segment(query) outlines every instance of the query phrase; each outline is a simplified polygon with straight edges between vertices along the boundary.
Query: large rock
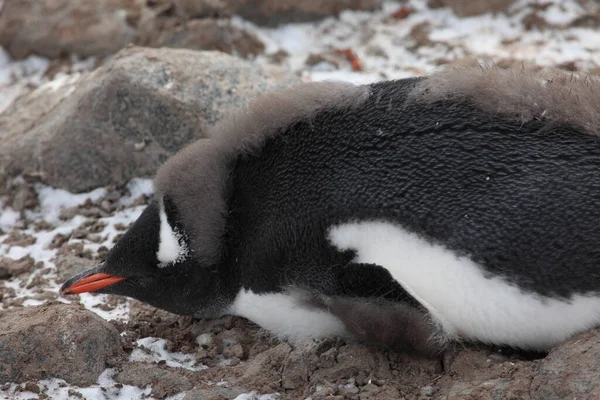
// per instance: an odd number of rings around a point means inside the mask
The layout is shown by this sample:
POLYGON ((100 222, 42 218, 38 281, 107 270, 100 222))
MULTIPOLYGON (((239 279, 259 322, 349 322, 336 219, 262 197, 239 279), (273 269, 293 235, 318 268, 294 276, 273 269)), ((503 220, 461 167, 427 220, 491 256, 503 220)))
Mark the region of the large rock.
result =
POLYGON ((533 380, 531 385, 533 398, 542 400, 577 399, 600 399, 600 330, 596 329, 579 335, 554 349, 543 361, 538 374, 533 380))
POLYGON ((372 11, 380 8, 383 0, 249 0, 174 0, 177 13, 183 17, 208 17, 216 15, 224 17, 236 15, 260 24, 275 25, 290 22, 298 22, 314 20, 339 14, 342 10, 363 10, 372 11))
POLYGON ((108 184, 123 184, 134 177, 152 176, 159 165, 181 148, 204 135, 206 128, 234 109, 246 105, 249 99, 276 86, 284 86, 296 82, 298 78, 279 71, 267 72, 258 66, 219 52, 201 52, 179 49, 151 49, 132 46, 122 50, 109 62, 100 68, 60 87, 52 82, 41 87, 12 104, 0 117, 0 181, 27 171, 37 172, 47 184, 74 192, 84 191, 108 184))
POLYGON ((11 382, 17 383, 54 377, 63 379, 72 384, 83 386, 93 384, 105 368, 114 365, 123 355, 119 334, 113 326, 92 312, 86 310, 79 306, 59 303, 51 303, 41 306, 10 310, 0 313, 0 383, 11 382))
POLYGON ((135 39, 136 31, 131 22, 139 18, 145 0, 81 0, 77 1, 67 0, 5 0, 0 16, 0 43, 13 57, 22 58, 33 53, 49 57, 56 57, 64 53, 75 53, 82 56, 103 55, 110 54, 118 50, 135 39))

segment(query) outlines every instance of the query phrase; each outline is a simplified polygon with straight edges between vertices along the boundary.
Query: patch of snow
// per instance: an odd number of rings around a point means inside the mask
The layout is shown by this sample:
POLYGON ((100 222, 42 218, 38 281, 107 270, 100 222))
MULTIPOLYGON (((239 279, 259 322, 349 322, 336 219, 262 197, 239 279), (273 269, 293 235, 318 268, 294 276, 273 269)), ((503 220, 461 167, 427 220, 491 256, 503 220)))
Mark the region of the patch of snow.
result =
POLYGON ((120 203, 127 206, 130 205, 138 198, 142 195, 149 196, 153 194, 153 181, 150 179, 138 178, 131 179, 126 186, 126 188, 130 194, 125 196, 120 199, 120 203))
MULTIPOLYGON (((113 378, 116 373, 116 369, 106 369, 100 376, 98 380, 98 384, 83 388, 67 384, 63 379, 50 379, 39 381, 40 392, 49 398, 56 400, 69 400, 75 398, 70 392, 79 393, 85 400, 131 400, 154 399, 151 396, 151 388, 148 386, 143 389, 128 385, 117 384, 113 378)), ((25 385, 11 384, 8 390, 0 390, 0 398, 4 398, 14 400, 21 400, 38 399, 39 396, 30 392, 21 392, 25 385)), ((180 400, 182 397, 178 395, 167 398, 170 400, 180 400)))
MULTIPOLYGON (((69 74, 60 72, 62 73, 57 73, 53 80, 51 80, 41 85, 37 90, 48 90, 55 91, 67 84, 71 84, 77 81, 81 76, 81 75, 77 73, 73 74, 69 74)), ((75 87, 73 87, 68 94, 70 94, 74 91, 75 87)))
POLYGON ((59 216, 62 209, 73 207, 83 204, 87 199, 94 201, 106 195, 107 192, 105 188, 98 188, 87 193, 74 194, 62 189, 59 189, 36 183, 35 188, 37 192, 43 218, 48 222, 56 224, 60 222, 59 216))
POLYGON ((521 19, 533 11, 534 0, 521 0, 514 4, 509 15, 503 13, 487 14, 459 19, 449 8, 430 9, 425 1, 410 0, 406 5, 393 1, 385 1, 382 10, 374 13, 343 11, 339 18, 328 18, 314 23, 294 23, 272 28, 258 26, 238 18, 233 19, 234 25, 255 33, 266 45, 266 55, 256 57, 256 61, 261 64, 270 64, 269 54, 282 50, 290 54, 283 63, 291 70, 302 74, 304 80, 342 80, 357 83, 366 83, 386 79, 398 79, 425 74, 445 63, 468 57, 496 61, 504 59, 514 59, 549 66, 576 61, 580 67, 597 66, 600 62, 600 42, 597 37, 600 33, 592 28, 578 28, 565 26, 574 19, 585 14, 585 10, 574 0, 555 2, 545 10, 535 11, 549 23, 564 26, 564 29, 526 30, 521 19), (349 62, 334 71, 320 65, 308 66, 305 61, 310 54, 321 53, 333 54, 335 49, 352 49, 363 64, 363 71, 352 71, 349 62), (421 24, 428 25, 430 44, 416 48, 410 31, 421 24), (409 6, 414 10, 407 18, 399 20, 390 17, 400 6, 409 6), (380 48, 384 55, 373 54, 372 48, 380 48))
POLYGON ((71 72, 83 72, 88 71, 93 69, 97 61, 96 57, 80 58, 76 55, 71 55, 71 72))
POLYGON ((79 295, 79 301, 85 308, 94 312, 102 318, 106 320, 114 320, 126 322, 129 318, 130 304, 130 299, 122 297, 120 297, 116 307, 110 310, 105 310, 100 307, 107 303, 108 295, 91 293, 83 293, 79 295))
POLYGON ((20 217, 20 213, 11 208, 7 206, 3 206, 1 210, 0 217, 0 230, 8 231, 14 227, 18 221, 20 217))
POLYGON ((208 368, 204 365, 197 362, 193 354, 174 353, 166 350, 166 341, 163 339, 152 337, 148 337, 137 340, 138 348, 134 349, 129 357, 129 361, 150 363, 162 361, 165 361, 168 367, 183 368, 193 371, 199 371, 208 368))
POLYGON ((238 395, 234 400, 279 400, 281 396, 277 393, 271 394, 259 394, 255 391, 252 392, 238 395))
POLYGON ((556 25, 566 25, 570 23, 575 19, 583 14, 585 11, 581 4, 574 2, 563 2, 562 4, 558 3, 551 3, 548 8, 539 13, 547 22, 556 25))

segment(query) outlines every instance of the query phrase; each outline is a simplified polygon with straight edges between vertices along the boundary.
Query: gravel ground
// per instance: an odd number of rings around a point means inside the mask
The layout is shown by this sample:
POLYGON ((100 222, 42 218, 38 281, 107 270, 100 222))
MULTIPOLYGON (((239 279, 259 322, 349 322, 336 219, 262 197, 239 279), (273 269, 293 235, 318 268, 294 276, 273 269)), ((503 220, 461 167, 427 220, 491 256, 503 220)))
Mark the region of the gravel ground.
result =
MULTIPOLYGON (((104 187, 82 194, 73 194, 37 183, 35 177, 25 176, 14 181, 0 200, 0 312, 10 309, 36 306, 52 301, 79 303, 112 323, 119 333, 128 360, 104 371, 96 384, 81 388, 57 379, 43 379, 20 384, 6 383, 0 387, 0 398, 13 399, 53 398, 128 399, 155 398, 186 399, 292 399, 489 398, 553 398, 544 380, 550 375, 557 356, 521 355, 501 349, 464 349, 457 354, 451 375, 441 373, 436 363, 418 361, 340 341, 325 341, 292 348, 288 344, 276 342, 245 320, 228 317, 215 321, 198 321, 165 313, 134 301, 103 295, 86 294, 62 297, 57 294, 60 283, 69 276, 98 262, 124 231, 137 218, 152 195, 152 185, 148 179, 134 179, 124 188, 104 187)), ((533 1, 517 1, 506 14, 488 14, 460 19, 448 9, 430 9, 423 0, 404 3, 386 2, 382 12, 344 12, 339 19, 330 18, 317 23, 290 24, 276 28, 261 28, 235 17, 234 24, 255 33, 265 44, 265 53, 254 60, 261 65, 281 65, 299 74, 305 80, 337 79, 360 83, 422 75, 445 63, 493 62, 502 66, 534 65, 597 73, 600 65, 600 21, 585 23, 588 12, 575 0, 532 5, 533 1)), ((0 49, 0 112, 17 97, 43 84, 55 84, 98 65, 103 60, 70 58, 58 62, 36 57, 14 62, 0 49)), ((598 338, 590 334, 579 339, 581 343, 591 343, 598 338)))

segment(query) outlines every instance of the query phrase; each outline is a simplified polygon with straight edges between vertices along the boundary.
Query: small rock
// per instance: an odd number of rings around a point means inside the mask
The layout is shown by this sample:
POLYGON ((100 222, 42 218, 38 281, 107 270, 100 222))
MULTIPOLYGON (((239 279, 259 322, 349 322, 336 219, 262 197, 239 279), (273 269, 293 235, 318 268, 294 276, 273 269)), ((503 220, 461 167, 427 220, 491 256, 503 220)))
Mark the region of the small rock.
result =
POLYGON ((293 350, 286 360, 283 371, 282 378, 282 387, 285 389, 296 389, 305 385, 309 377, 309 354, 301 350, 293 350))
POLYGON ((14 230, 9 233, 7 238, 2 242, 10 246, 26 247, 31 245, 35 243, 36 239, 34 236, 28 235, 18 231, 14 230))
POLYGON ((488 357, 491 362, 496 363, 502 363, 508 361, 508 357, 505 355, 501 353, 497 352, 492 352, 488 357))
POLYGON ((343 396, 348 397, 352 396, 353 395, 358 394, 360 390, 356 387, 343 387, 343 386, 338 389, 338 393, 343 396))
POLYGON ((332 397, 331 396, 335 395, 337 391, 335 387, 334 386, 330 384, 326 384, 326 385, 318 390, 314 393, 311 396, 313 400, 318 400, 329 399, 332 397))
POLYGON ((340 56, 335 54, 325 53, 310 53, 307 58, 305 62, 306 65, 313 66, 322 63, 330 64, 334 69, 339 69, 341 64, 342 64, 346 61, 340 56))
POLYGON ((283 385, 283 379, 281 370, 281 366, 285 364, 291 351, 289 344, 285 343, 279 343, 273 347, 269 347, 264 351, 256 355, 251 361, 239 364, 233 367, 232 376, 239 376, 234 380, 230 380, 231 384, 250 387, 254 390, 264 389, 263 393, 274 392, 281 389, 279 382, 283 385))
POLYGON ((238 386, 230 386, 226 387, 222 386, 214 386, 212 387, 203 389, 195 388, 187 392, 186 393, 182 400, 220 400, 233 399, 238 398, 239 395, 252 391, 238 386))
POLYGON ((49 245, 49 249, 56 249, 61 247, 64 243, 68 241, 69 237, 69 236, 59 233, 53 237, 53 238, 50 244, 49 245))
POLYGON ((37 206, 39 202, 37 198, 37 194, 32 185, 24 184, 19 187, 19 188, 13 198, 12 203, 12 208, 17 211, 21 212, 27 209, 32 209, 37 206))
POLYGON ((175 370, 157 365, 141 363, 127 363, 124 367, 122 371, 115 376, 115 381, 125 384, 141 387, 151 385, 153 397, 163 398, 192 389, 193 385, 189 379, 175 370))
POLYGON ((491 12, 502 12, 507 11, 510 6, 514 3, 514 0, 490 0, 482 1, 460 0, 429 0, 427 5, 431 8, 450 7, 457 17, 466 17, 484 14, 491 12))
POLYGON ((371 383, 369 383, 361 388, 360 391, 362 393, 369 393, 374 394, 379 392, 380 390, 381 389, 377 386, 371 383))
POLYGON ((18 276, 27 273, 31 273, 35 267, 35 263, 34 259, 30 256, 26 256, 22 258, 17 260, 6 257, 0 257, 0 279, 8 279, 14 276, 18 276))
POLYGON ((38 385, 36 383, 32 382, 26 382, 24 386, 24 390, 28 392, 36 393, 36 394, 40 393, 40 389, 38 385))
POLYGON ((41 306, 10 310, 0 313, 0 360, 0 381, 18 383, 55 377, 80 386, 88 386, 95 383, 104 369, 118 361, 123 355, 118 331, 108 322, 80 306, 60 303, 49 303, 41 306))
POLYGON ((420 395, 425 397, 429 397, 433 396, 434 392, 435 391, 433 386, 429 385, 427 386, 425 386, 420 389, 420 395))
POLYGON ((324 352, 319 356, 320 366, 322 368, 327 368, 332 367, 335 365, 336 361, 336 352, 337 352, 335 348, 332 348, 324 352))
POLYGON ((477 389, 472 383, 462 382, 458 382, 454 382, 450 388, 447 396, 448 400, 471 399, 470 395, 477 389))
POLYGON ((85 258, 71 255, 65 254, 67 255, 59 255, 54 258, 53 261, 55 263, 57 270, 57 276, 58 282, 63 282, 73 276, 90 268, 94 266, 95 263, 92 260, 85 258))
POLYGON ((198 345, 204 348, 208 348, 212 346, 213 344, 213 337, 211 334, 207 333, 202 333, 204 334, 201 334, 196 337, 196 341, 198 345))
POLYGON ((235 357, 239 359, 243 359, 244 351, 242 345, 238 343, 230 345, 224 348, 223 352, 223 356, 229 358, 235 357))

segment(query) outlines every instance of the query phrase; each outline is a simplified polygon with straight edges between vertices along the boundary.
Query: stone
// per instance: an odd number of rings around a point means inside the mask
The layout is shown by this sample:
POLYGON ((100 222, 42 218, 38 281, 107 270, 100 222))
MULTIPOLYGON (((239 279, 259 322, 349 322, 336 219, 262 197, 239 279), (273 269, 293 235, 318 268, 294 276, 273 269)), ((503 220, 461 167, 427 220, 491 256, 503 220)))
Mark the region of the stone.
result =
POLYGON ((57 270, 57 280, 60 284, 65 281, 71 277, 92 267, 95 265, 95 262, 89 259, 68 254, 57 255, 53 261, 55 263, 57 270))
POLYGON ((52 302, 41 306, 14 309, 0 313, 0 361, 0 382, 8 382, 21 383, 52 378, 60 378, 73 385, 86 386, 96 383, 99 376, 107 367, 117 365, 124 356, 120 343, 119 334, 113 325, 79 305, 52 302))
POLYGON ((430 8, 436 8, 447 7, 451 8, 455 15, 459 17, 466 17, 479 15, 491 12, 506 12, 514 2, 514 0, 489 0, 483 1, 461 0, 429 0, 428 4, 430 8))
POLYGON ((174 0, 176 11, 180 17, 195 18, 201 18, 217 16, 226 17, 236 15, 259 24, 272 26, 290 22, 300 22, 311 21, 337 15, 344 10, 352 10, 373 11, 381 8, 382 0, 249 0, 174 0))
POLYGON ((210 388, 195 388, 185 393, 183 400, 226 400, 238 398, 238 396, 248 392, 251 390, 238 386, 230 387, 215 386, 210 388))
POLYGON ((187 377, 182 374, 176 369, 152 364, 136 363, 129 363, 124 366, 122 371, 115 376, 115 381, 120 383, 139 387, 152 386, 152 397, 163 398, 177 394, 192 389, 193 385, 187 377))
POLYGON ((576 336, 552 350, 546 358, 542 360, 541 365, 531 384, 532 399, 546 400, 600 398, 600 351, 600 329, 594 329, 576 336))
POLYGON ((282 375, 282 387, 285 389, 296 389, 305 386, 309 379, 310 367, 310 353, 299 350, 293 350, 286 360, 282 375))
POLYGON ((214 341, 213 340, 213 336, 209 333, 205 333, 198 335, 196 338, 196 343, 200 346, 204 348, 208 348, 212 347, 214 341))
POLYGON ((35 263, 34 259, 30 256, 26 256, 22 258, 17 260, 6 257, 0 257, 0 280, 7 279, 27 273, 31 273, 35 267, 35 263))
POLYGON ((67 89, 52 90, 52 82, 15 101, 0 117, 0 179, 17 176, 26 170, 35 170, 46 184, 73 192, 80 192, 111 184, 123 185, 134 177, 151 177, 157 168, 170 156, 189 143, 204 136, 207 128, 235 109, 245 106, 251 98, 270 89, 298 82, 299 78, 280 71, 266 71, 259 66, 219 52, 200 52, 183 49, 152 49, 131 46, 121 51, 102 67, 81 77, 67 89), (35 109, 47 102, 55 105, 43 115, 35 109), (136 145, 144 143, 143 150, 136 150, 136 145))
POLYGON ((73 53, 82 57, 93 56, 104 56, 114 53, 136 39, 136 30, 132 23, 141 13, 144 0, 121 1, 117 0, 5 0, 0 17, 0 43, 14 58, 26 58, 30 53, 52 58, 73 53))
POLYGON ((166 26, 173 26, 163 29, 152 26, 150 30, 144 33, 145 38, 143 44, 152 47, 160 47, 183 48, 195 50, 217 50, 244 58, 264 53, 265 46, 261 40, 253 34, 234 26, 229 20, 207 18, 190 20, 182 24, 175 24, 168 21, 161 22, 166 26))
POLYGON ((234 357, 240 359, 242 359, 244 355, 244 351, 242 345, 238 343, 236 343, 225 347, 223 351, 223 356, 227 358, 231 358, 234 357))

